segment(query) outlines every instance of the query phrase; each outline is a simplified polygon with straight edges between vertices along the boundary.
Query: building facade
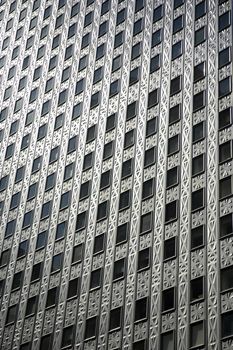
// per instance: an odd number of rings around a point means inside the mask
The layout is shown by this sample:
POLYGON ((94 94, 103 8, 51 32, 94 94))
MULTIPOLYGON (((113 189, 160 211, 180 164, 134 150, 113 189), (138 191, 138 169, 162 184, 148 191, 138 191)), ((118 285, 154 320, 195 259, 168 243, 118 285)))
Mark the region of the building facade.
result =
POLYGON ((233 350, 233 220, 232 45, 232 0, 0 0, 0 104, 0 349, 27 350, 61 349, 104 350, 188 350, 233 350))

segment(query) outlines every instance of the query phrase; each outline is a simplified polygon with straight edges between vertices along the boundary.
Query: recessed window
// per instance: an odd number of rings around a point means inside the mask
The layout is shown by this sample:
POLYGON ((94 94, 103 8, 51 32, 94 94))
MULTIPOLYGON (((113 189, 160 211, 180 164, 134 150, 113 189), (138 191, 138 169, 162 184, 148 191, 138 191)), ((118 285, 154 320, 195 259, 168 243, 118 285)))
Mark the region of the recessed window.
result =
POLYGON ((80 193, 79 200, 81 200, 88 197, 89 195, 89 190, 91 182, 89 181, 86 182, 82 184, 81 183, 80 193))
POLYGON ((201 277, 190 281, 190 300, 191 302, 196 301, 203 298, 204 296, 204 282, 203 277, 201 277))
POLYGON ((192 159, 192 176, 195 176, 201 173, 205 170, 204 163, 204 156, 203 154, 201 155, 196 157, 192 159))
POLYGON ((125 134, 124 145, 124 149, 125 149, 133 145, 134 145, 135 139, 134 141, 135 137, 135 130, 133 129, 131 130, 125 134))
POLYGON ((74 173, 74 163, 70 163, 72 164, 68 164, 65 168, 64 177, 64 181, 66 181, 72 178, 74 173))
POLYGON ((24 214, 23 224, 22 229, 24 229, 30 226, 31 226, 33 220, 34 210, 32 210, 24 214))
POLYGON ((193 127, 193 143, 196 142, 200 141, 201 140, 205 137, 205 126, 204 122, 200 122, 202 123, 199 123, 194 126, 193 127))
POLYGON ((40 249, 45 247, 47 240, 47 231, 42 231, 44 232, 39 233, 37 237, 36 249, 40 249))
POLYGON ((222 328, 221 326, 222 333, 222 337, 228 337, 233 335, 233 311, 222 314, 222 328))
POLYGON ((141 55, 141 42, 138 43, 133 46, 132 45, 131 60, 133 60, 135 59, 141 55))
POLYGON ((135 305, 135 315, 134 322, 146 319, 148 315, 148 297, 136 300, 135 305))
POLYGON ((84 27, 85 27, 91 24, 93 17, 93 12, 92 11, 88 13, 85 17, 84 23, 84 27))
POLYGON ((108 12, 110 9, 110 2, 111 1, 107 0, 106 1, 102 3, 101 12, 101 16, 108 12))
POLYGON ((171 238, 164 241, 164 260, 170 259, 175 257, 176 255, 176 238, 174 237, 171 238))
POLYGON ((109 186, 110 186, 111 172, 110 170, 107 171, 101 174, 100 189, 101 190, 109 186))
POLYGON ((225 291, 233 288, 233 266, 231 266, 220 270, 221 276, 221 291, 225 291))
POLYGON ((168 156, 169 156, 179 151, 179 135, 176 135, 174 136, 170 138, 169 137, 168 144, 168 156))
POLYGON ((182 41, 180 41, 175 44, 173 44, 172 49, 172 60, 173 60, 181 56, 183 52, 183 50, 182 41))
POLYGON ((64 253, 59 253, 61 254, 58 254, 54 256, 53 257, 52 261, 51 272, 54 272, 60 270, 62 268, 63 254, 64 253))
POLYGON ((170 310, 174 309, 175 305, 175 292, 174 288, 169 288, 171 289, 164 290, 162 293, 162 311, 165 312, 169 311, 170 310))
POLYGON ((90 289, 92 289, 100 287, 101 283, 101 269, 98 269, 91 272, 90 286, 90 289))
POLYGON ((99 67, 101 68, 96 69, 94 73, 93 84, 97 83, 97 82, 101 81, 101 80, 103 77, 103 67, 99 67))
POLYGON ((138 253, 138 270, 140 270, 146 268, 150 266, 150 248, 145 248, 147 249, 140 250, 138 253))
POLYGON ((0 266, 4 266, 8 264, 10 259, 10 249, 6 249, 8 250, 3 251, 1 255, 0 262, 0 266))
POLYGON ((92 34, 88 33, 82 37, 81 49, 83 49, 89 45, 91 37, 91 35, 92 34))
POLYGON ((195 30, 195 35, 194 42, 195 46, 197 46, 204 42, 206 39, 206 28, 205 26, 201 28, 196 31, 195 30))
POLYGON ((144 182, 143 181, 142 196, 142 200, 143 200, 150 197, 154 194, 154 180, 153 178, 149 180, 148 180, 144 182))
POLYGON ((224 237, 233 233, 233 220, 232 214, 228 214, 223 216, 220 218, 220 237, 224 237))
POLYGON ((77 231, 85 228, 86 226, 87 212, 85 212, 87 211, 83 212, 77 215, 76 230, 77 231))
POLYGON ((97 217, 97 221, 98 221, 102 220, 106 218, 108 214, 108 201, 106 201, 98 205, 97 217))
POLYGON ((144 162, 144 167, 147 167, 153 165, 155 163, 156 153, 156 149, 157 148, 153 147, 145 151, 144 162))
POLYGON ((151 57, 150 66, 150 74, 158 70, 160 67, 161 62, 159 61, 161 61, 160 56, 160 54, 157 55, 152 58, 151 57))
POLYGON ((104 234, 102 234, 97 236, 96 236, 94 241, 94 245, 93 254, 96 254, 102 252, 104 249, 104 234))
POLYGON ((46 308, 56 305, 56 303, 58 295, 58 289, 56 286, 55 288, 49 289, 47 295, 46 308))
POLYGON ((123 278, 125 275, 125 271, 126 267, 125 264, 125 260, 124 258, 114 262, 114 263, 113 280, 120 279, 118 278, 123 278))
POLYGON ((146 128, 146 137, 148 137, 156 133, 157 121, 156 117, 154 118, 153 118, 147 121, 146 128))
POLYGON ((132 85, 139 81, 140 75, 140 71, 139 67, 138 67, 134 69, 130 72, 129 81, 129 85, 132 85))
POLYGON ((108 21, 104 21, 106 22, 101 23, 99 27, 99 30, 98 37, 100 37, 107 33, 108 29, 108 21))
POLYGON ((55 173, 48 175, 46 180, 45 191, 52 189, 54 186, 55 185, 56 173, 55 173))
POLYGON ((109 330, 113 330, 121 327, 121 320, 122 308, 120 307, 118 308, 116 308, 110 311, 110 317, 109 326, 109 330))
POLYGON ((58 160, 59 154, 59 146, 58 146, 54 148, 53 148, 50 153, 49 163, 51 164, 52 163, 58 160))
POLYGON ((131 191, 129 190, 127 191, 126 191, 120 194, 119 205, 119 210, 123 210, 128 208, 130 205, 131 195, 130 197, 131 191))
POLYGON ((144 5, 144 0, 136 0, 135 5, 135 13, 143 9, 144 5))
POLYGON ((13 195, 12 196, 10 206, 10 210, 11 210, 18 207, 20 201, 21 193, 22 192, 18 192, 13 195))
POLYGON ((178 8, 179 7, 183 4, 184 4, 184 0, 174 0, 174 9, 178 8))
POLYGON ((171 80, 170 92, 170 96, 174 96, 172 95, 176 94, 181 91, 181 76, 179 76, 171 80))
POLYGON ((96 56, 96 60, 97 60, 103 57, 105 53, 105 43, 101 44, 101 45, 97 47, 96 56))
POLYGON ((143 29, 143 21, 141 17, 139 20, 138 20, 134 23, 133 34, 134 36, 141 32, 143 29))
POLYGON ((7 175, 3 177, 2 177, 0 181, 0 191, 1 191, 5 190, 8 184, 8 182, 9 176, 7 175))
POLYGON ((22 180, 24 176, 25 170, 25 166, 21 166, 23 167, 18 168, 16 172, 15 180, 15 184, 16 183, 22 180))
POLYGON ((154 9, 153 14, 153 23, 154 23, 159 20, 162 19, 164 10, 163 5, 163 4, 159 6, 154 9))
POLYGON ((112 66, 112 72, 114 72, 120 68, 121 68, 122 60, 122 56, 120 55, 118 56, 113 59, 112 66))
POLYGON ((88 59, 88 56, 86 55, 82 57, 81 57, 79 61, 78 71, 80 71, 86 68, 88 59))
POLYGON ((96 336, 97 320, 97 316, 87 319, 86 320, 85 335, 85 339, 92 338, 90 337, 94 337, 96 336))
POLYGON ((162 346, 161 350, 174 350, 174 333, 172 332, 168 332, 161 335, 161 348, 162 346))
POLYGON ((169 169, 167 172, 167 176, 166 187, 168 188, 174 186, 178 184, 178 167, 176 167, 169 169))
POLYGON ((26 241, 20 242, 18 250, 17 259, 22 257, 26 256, 26 255, 28 251, 28 242, 29 244, 28 240, 24 240, 26 241))
POLYGON ((79 279, 77 278, 74 279, 69 281, 68 292, 67 297, 68 299, 74 297, 75 295, 76 297, 78 293, 79 283, 79 279))
POLYGON ((177 219, 178 210, 177 206, 178 208, 178 203, 177 201, 173 201, 173 202, 166 204, 165 211, 165 221, 166 223, 171 221, 177 219))
POLYGON ((148 213, 141 216, 140 229, 140 233, 144 233, 150 231, 152 228, 153 213, 151 212, 148 213))
POLYGON ((230 63, 231 61, 231 51, 230 47, 227 47, 227 48, 219 52, 219 58, 218 62, 219 64, 219 68, 221 68, 226 65, 230 63))
POLYGON ((232 89, 231 84, 231 77, 228 77, 220 81, 219 82, 219 98, 221 98, 231 93, 232 89))
POLYGON ((219 24, 219 32, 227 28, 231 25, 231 13, 232 12, 228 11, 226 12, 220 16, 219 17, 218 26, 219 24))
POLYGON ((114 45, 114 49, 118 47, 123 44, 124 38, 124 32, 122 31, 116 35, 115 38, 114 45))
POLYGON ((86 156, 85 154, 83 166, 83 171, 88 169, 92 167, 93 157, 93 152, 90 152, 92 153, 88 153, 86 156))
POLYGON ((196 82, 204 78, 206 73, 205 72, 205 62, 201 62, 201 63, 195 66, 194 69, 194 82, 196 82))
POLYGON ((68 326, 70 327, 63 328, 62 341, 61 346, 64 347, 71 345, 73 341, 74 333, 74 326, 68 326))
POLYGON ((193 192, 192 193, 192 211, 199 210, 203 208, 204 206, 204 190, 203 189, 193 192))
POLYGON ((177 33, 178 32, 183 29, 184 23, 184 19, 183 15, 180 15, 180 16, 175 19, 174 18, 173 25, 173 34, 177 33))
POLYGON ((128 223, 125 223, 117 227, 116 242, 116 244, 122 243, 127 241, 128 231, 128 223))
POLYGON ((67 227, 67 221, 64 221, 60 223, 57 226, 56 232, 56 236, 55 239, 58 240, 64 237, 66 233, 67 227))
POLYGON ((41 215, 41 219, 44 219, 50 216, 52 208, 52 201, 47 201, 49 202, 44 203, 42 207, 41 215))
POLYGON ((113 141, 110 142, 104 145, 103 158, 103 160, 105 160, 113 156, 113 141))
POLYGON ((126 120, 128 121, 129 120, 136 116, 137 110, 137 101, 134 102, 127 106, 126 120))
POLYGON ((153 107, 157 104, 158 104, 158 89, 154 89, 156 90, 151 91, 148 96, 148 108, 152 108, 153 107))
POLYGON ((131 159, 128 160, 122 163, 122 179, 132 175, 133 169, 133 160, 131 159))
POLYGON ((19 272, 14 274, 12 285, 12 291, 20 288, 21 286, 22 280, 23 282, 23 272, 21 271, 19 272))
POLYGON ((203 91, 193 96, 193 112, 195 112, 204 107, 205 107, 205 91, 203 91))
POLYGON ((7 315, 6 320, 6 324, 14 323, 16 321, 18 308, 17 309, 18 304, 16 305, 15 305, 8 307, 7 315))
POLYGON ((119 24, 124 22, 126 18, 126 10, 125 8, 123 9, 117 13, 116 25, 120 25, 119 24))
POLYGON ((100 93, 99 91, 97 92, 91 96, 91 101, 90 108, 93 108, 98 106, 100 102, 100 93))
POLYGON ((151 46, 154 47, 159 44, 161 43, 162 39, 162 29, 160 29, 158 30, 152 34, 152 41, 151 46))
POLYGON ((10 221, 9 221, 6 226, 5 234, 5 238, 10 236, 14 234, 15 232, 16 225, 16 221, 15 219, 10 221))
POLYGON ((81 102, 77 104, 75 106, 74 104, 72 115, 72 120, 74 120, 78 118, 81 114, 82 110, 82 104, 81 102))
POLYGON ((33 296, 35 297, 32 297, 27 300, 27 304, 25 316, 27 316, 35 314, 37 306, 37 302, 38 300, 37 296, 33 296))
POLYGON ((47 130, 47 124, 43 124, 43 125, 39 127, 38 131, 37 140, 41 140, 42 139, 46 136, 47 130))
POLYGON ((76 4, 72 6, 71 13, 71 18, 75 16, 79 13, 80 6, 80 2, 76 3, 76 4))
POLYGON ((231 125, 232 123, 232 110, 229 106, 229 108, 225 109, 219 113, 219 129, 223 129, 231 125))
POLYGON ((192 324, 191 323, 190 330, 190 346, 193 347, 200 346, 204 344, 204 323, 202 322, 204 321, 192 324))
POLYGON ((221 163, 226 161, 232 158, 232 145, 231 141, 229 141, 224 143, 219 146, 219 162, 221 163))
POLYGON ((204 244, 204 227, 203 225, 195 227, 191 231, 191 249, 196 249, 202 247, 204 244))
POLYGON ((15 144, 9 144, 11 145, 7 146, 5 155, 5 159, 8 159, 12 157, 14 153, 15 144))
POLYGON ((195 20, 196 20, 201 17, 205 15, 206 13, 206 0, 205 0, 201 2, 195 6, 195 20))
POLYGON ((232 181, 231 176, 225 178, 220 180, 219 183, 219 198, 220 200, 227 197, 228 196, 232 195, 232 181))
POLYGON ((120 84, 119 85, 119 80, 117 80, 115 81, 110 84, 110 88, 109 97, 111 97, 115 95, 119 92, 119 88, 120 84))
POLYGON ((72 263, 74 263, 81 262, 83 258, 83 244, 79 244, 79 245, 74 246, 73 250, 72 259, 72 263))
POLYGON ((72 137, 71 139, 69 139, 67 152, 68 154, 75 151, 77 147, 78 139, 77 141, 77 136, 72 137))
POLYGON ((58 115, 55 120, 54 129, 54 130, 58 130, 59 129, 63 126, 64 119, 64 115, 63 113, 59 115, 58 115))
POLYGON ((47 334, 49 335, 42 336, 41 339, 40 346, 40 350, 49 349, 51 348, 52 344, 52 334, 47 334))

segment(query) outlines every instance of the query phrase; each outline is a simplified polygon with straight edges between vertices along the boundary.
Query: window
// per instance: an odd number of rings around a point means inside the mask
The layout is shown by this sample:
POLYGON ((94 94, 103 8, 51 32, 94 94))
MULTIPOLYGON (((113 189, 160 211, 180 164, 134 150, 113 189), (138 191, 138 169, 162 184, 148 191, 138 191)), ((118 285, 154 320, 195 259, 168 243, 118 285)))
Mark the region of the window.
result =
POLYGON ((193 347, 200 346, 204 344, 204 323, 202 322, 204 321, 192 324, 191 323, 190 330, 190 346, 193 347))
POLYGON ((146 199, 153 195, 154 193, 154 180, 153 178, 149 180, 148 180, 143 183, 142 194, 142 200, 146 199))
POLYGON ((35 159, 34 158, 32 169, 32 173, 36 172, 36 171, 40 170, 41 165, 42 161, 42 157, 41 156, 39 157, 35 159))
POLYGON ((226 12, 220 16, 219 17, 219 32, 227 28, 231 25, 231 13, 232 12, 228 11, 226 12))
POLYGON ((204 165, 204 156, 202 153, 201 155, 196 157, 192 159, 192 176, 195 176, 201 173, 205 170, 204 165))
POLYGON ((29 134, 27 135, 25 135, 22 139, 21 146, 21 150, 25 149, 29 146, 30 138, 31 135, 29 134))
POLYGON ((158 103, 158 89, 151 91, 148 96, 148 108, 152 108, 154 106, 158 103))
POLYGON ((115 57, 112 62, 112 72, 114 72, 120 68, 121 68, 122 60, 122 56, 120 55, 116 57, 115 57))
POLYGON ((195 32, 194 45, 197 46, 202 43, 206 40, 206 28, 205 26, 201 28, 196 31, 195 32))
POLYGON ((101 283, 101 269, 98 269, 91 272, 90 286, 90 289, 94 289, 95 288, 100 287, 101 283))
POLYGON ((43 116, 50 112, 51 102, 51 100, 49 100, 45 102, 42 107, 41 116, 43 116))
POLYGON ((93 254, 96 254, 102 252, 104 249, 104 234, 102 234, 97 236, 96 235, 94 242, 94 247, 93 254))
POLYGON ((143 22, 141 17, 139 20, 138 20, 134 23, 133 34, 134 36, 141 32, 143 29, 143 22))
POLYGON ((8 159, 13 156, 15 145, 16 144, 12 144, 8 146, 6 150, 5 157, 5 159, 8 159))
POLYGON ((103 160, 105 160, 113 156, 113 141, 110 142, 104 145, 103 158, 103 160))
POLYGON ((100 102, 101 96, 100 98, 100 93, 99 91, 97 92, 91 96, 91 101, 90 108, 93 108, 98 106, 100 102))
POLYGON ((136 0, 135 7, 135 12, 137 12, 143 9, 144 5, 144 0, 136 0))
POLYGON ((174 60, 182 55, 183 52, 182 41, 178 41, 176 44, 172 45, 172 60, 174 60))
POLYGON ((124 162, 123 161, 122 168, 122 179, 127 177, 131 175, 132 175, 133 169, 133 163, 132 159, 130 159, 128 160, 124 162))
POLYGON ((63 329, 62 340, 61 346, 64 347, 71 345, 73 341, 74 329, 74 327, 72 326, 68 326, 70 327, 67 327, 63 329))
POLYGON ((203 277, 199 277, 201 278, 197 278, 190 281, 190 299, 191 301, 195 301, 203 298, 204 296, 204 282, 203 277))
POLYGON ((131 130, 125 134, 124 145, 124 149, 125 149, 133 145, 134 145, 135 139, 134 141, 135 135, 135 130, 133 130, 135 129, 131 130))
POLYGON ((223 339, 225 337, 232 336, 233 334, 233 311, 222 314, 222 335, 223 339))
POLYGON ((168 332, 161 335, 161 343, 162 349, 160 350, 172 350, 176 349, 174 347, 174 337, 173 332, 168 332))
POLYGON ((195 20, 196 20, 201 17, 205 15, 206 13, 206 2, 205 0, 201 2, 195 6, 195 20))
POLYGON ((170 259, 175 257, 176 255, 176 238, 174 237, 171 238, 164 241, 164 260, 170 259))
POLYGON ((233 233, 233 225, 232 214, 227 214, 229 215, 222 216, 220 219, 220 237, 224 237, 233 233))
POLYGON ((80 245, 74 246, 73 250, 72 259, 72 263, 81 262, 83 257, 83 244, 78 244, 80 245))
POLYGON ((148 301, 147 297, 145 298, 141 298, 143 299, 136 300, 135 305, 135 315, 134 322, 143 320, 147 318, 148 308, 148 301))
POLYGON ((135 342, 133 344, 133 350, 145 350, 147 349, 146 344, 146 340, 143 340, 135 342))
POLYGON ((119 92, 119 88, 120 84, 119 85, 119 80, 117 80, 115 81, 110 84, 110 88, 109 97, 111 97, 115 95, 119 92))
POLYGON ((144 233, 150 231, 152 228, 152 223, 153 217, 152 212, 150 212, 141 216, 140 229, 140 233, 144 233))
POLYGON ((25 75, 24 77, 20 79, 18 89, 18 91, 20 91, 25 88, 27 82, 27 78, 25 75))
POLYGON ((16 221, 15 219, 7 223, 5 233, 5 238, 10 236, 14 234, 15 232, 16 225, 16 221))
POLYGON ((21 193, 22 192, 18 192, 13 195, 12 196, 10 206, 10 210, 11 210, 18 207, 20 201, 21 193))
POLYGON ((229 108, 225 109, 219 113, 219 129, 222 129, 231 125, 232 123, 232 110, 229 106, 229 108))
POLYGON ((47 176, 45 188, 45 191, 49 190, 53 188, 55 184, 55 179, 56 173, 52 173, 54 174, 49 174, 51 175, 47 176))
POLYGON ((204 226, 202 225, 197 227, 196 227, 191 230, 191 249, 195 249, 199 248, 204 245, 204 226))
POLYGON ((6 324, 14 323, 16 321, 17 315, 17 305, 13 305, 13 306, 8 307, 8 310, 6 320, 6 324))
POLYGON ((10 259, 10 249, 6 249, 8 250, 3 251, 1 255, 0 261, 0 265, 1 267, 8 264, 10 259))
POLYGON ((47 231, 42 231, 44 232, 39 233, 37 237, 36 249, 40 249, 45 247, 47 240, 47 231))
POLYGON ((116 35, 115 34, 114 48, 116 48, 123 44, 124 37, 124 33, 122 30, 121 32, 116 35))
POLYGON ((86 222, 87 212, 83 212, 77 215, 76 230, 77 231, 85 228, 86 224, 86 222))
POLYGON ((148 137, 156 133, 156 130, 157 122, 156 118, 154 118, 149 120, 148 119, 146 126, 146 137, 148 137))
POLYGON ((134 102, 127 106, 127 110, 126 119, 127 121, 131 119, 136 116, 137 110, 137 101, 134 102))
POLYGON ((59 154, 59 146, 58 146, 54 148, 53 148, 50 153, 49 163, 51 164, 52 163, 58 160, 59 154))
POLYGON ((219 146, 219 162, 221 163, 226 161, 230 159, 231 159, 232 155, 232 145, 230 141, 224 143, 219 146))
POLYGON ((60 239, 64 237, 67 229, 67 221, 64 221, 62 222, 57 225, 56 234, 56 238, 55 238, 56 240, 60 239))
POLYGON ((41 219, 44 219, 50 216, 51 211, 52 207, 52 201, 50 201, 48 202, 43 204, 42 209, 41 215, 41 219))
POLYGON ((178 184, 178 167, 176 167, 169 169, 167 172, 167 174, 166 187, 169 188, 178 184))
POLYGON ((37 305, 37 296, 36 296, 29 298, 27 302, 26 313, 25 315, 27 316, 30 315, 35 314, 37 305))
POLYGON ((25 170, 25 166, 18 168, 16 172, 15 180, 15 184, 16 183, 22 180, 24 175, 25 170))
POLYGON ((123 9, 117 13, 116 25, 118 25, 123 22, 124 22, 124 21, 126 18, 126 10, 125 8, 123 9))
POLYGON ((163 10, 163 5, 159 5, 161 6, 156 7, 153 12, 153 23, 159 20, 163 17, 163 12, 164 8, 163 10))
POLYGON ((83 170, 86 170, 92 167, 93 157, 93 152, 90 153, 89 152, 86 156, 85 154, 83 166, 83 170))
POLYGON ((121 327, 121 321, 122 307, 118 307, 120 308, 116 308, 110 311, 110 317, 109 326, 109 330, 113 330, 114 328, 114 330, 121 327))
POLYGON ((60 254, 58 254, 54 256, 53 257, 52 261, 51 272, 54 272, 61 269, 62 265, 63 255, 61 252, 60 254))
POLYGON ((94 84, 100 81, 103 77, 103 67, 98 68, 97 71, 96 69, 94 73, 93 84, 94 84))
POLYGON ((63 113, 59 115, 58 115, 55 120, 54 129, 55 130, 57 130, 63 126, 64 119, 64 115, 63 113))
POLYGON ((20 288, 21 288, 21 283, 23 279, 23 272, 21 271, 19 272, 14 274, 12 285, 12 291, 17 289, 20 288))
POLYGON ((159 61, 161 61, 160 56, 160 54, 157 55, 152 58, 151 57, 150 66, 150 74, 158 70, 160 67, 161 62, 159 61))
POLYGON ((193 96, 193 112, 195 112, 200 109, 204 107, 205 105, 205 91, 203 91, 193 96))
POLYGON ((102 15, 103 15, 109 11, 110 7, 110 2, 111 1, 107 0, 106 1, 102 3, 101 14, 102 15))
POLYGON ((82 91, 83 93, 85 80, 84 78, 80 80, 76 83, 75 95, 76 93, 76 95, 81 93, 82 91))
POLYGON ((194 126, 193 127, 193 143, 196 142, 200 141, 201 140, 205 137, 205 127, 204 122, 200 122, 202 123, 197 124, 194 126))
POLYGON ((85 27, 91 24, 93 17, 93 12, 92 11, 88 13, 85 17, 84 23, 84 27, 85 27))
POLYGON ((152 41, 151 46, 153 47, 161 43, 162 39, 162 29, 160 29, 158 30, 152 34, 152 41))
POLYGON ((55 288, 49 289, 47 295, 46 308, 56 305, 57 300, 58 296, 58 289, 56 286, 55 288))
POLYGON ((57 56, 53 56, 50 60, 49 67, 49 71, 50 71, 56 67, 57 63, 57 56))
POLYGON ((202 189, 197 191, 196 191, 192 193, 192 211, 197 210, 203 208, 204 204, 204 190, 202 189))
POLYGON ((10 136, 11 136, 17 132, 18 131, 19 121, 20 120, 18 120, 14 121, 11 125, 10 132, 10 136))
POLYGON ((72 121, 73 120, 77 118, 81 115, 82 109, 82 104, 81 102, 77 104, 73 107, 72 117, 72 121))
POLYGON ((131 196, 130 197, 131 191, 129 190, 127 191, 126 191, 120 194, 119 206, 119 210, 123 210, 129 207, 130 206, 130 202, 131 196))
POLYGON ((68 147, 67 153, 70 153, 76 150, 77 144, 77 136, 72 137, 70 140, 69 138, 68 147))
POLYGON ((8 184, 8 182, 9 176, 7 175, 3 177, 2 177, 0 181, 0 191, 1 191, 5 190, 8 184))
POLYGON ((100 37, 104 35, 108 30, 108 21, 103 22, 101 25, 100 23, 98 37, 100 37))
POLYGON ((24 241, 19 243, 18 253, 17 255, 17 259, 22 257, 26 256, 26 255, 28 251, 28 242, 29 244, 28 240, 26 240, 24 241))
MULTIPOLYGON (((39 67, 35 69, 33 77, 33 81, 35 81, 40 78, 42 70, 41 66, 39 66, 39 67)), ((46 86, 47 88, 47 85, 46 86)))
POLYGON ((166 223, 171 221, 177 219, 178 208, 176 207, 178 207, 178 203, 177 201, 173 201, 173 202, 166 204, 165 211, 165 221, 166 223))
POLYGON ((68 299, 73 297, 76 296, 77 296, 78 292, 79 283, 79 279, 77 278, 69 281, 68 292, 67 297, 68 299))
POLYGON ((128 223, 124 223, 126 224, 123 224, 117 227, 116 242, 116 244, 122 243, 126 241, 127 241, 128 231, 128 223))
POLYGON ((41 338, 40 346, 40 350, 44 350, 45 349, 51 350, 52 342, 52 335, 50 334, 43 336, 41 338))
POLYGON ((123 278, 125 275, 125 268, 126 270, 125 262, 125 258, 119 260, 114 262, 114 263, 113 280, 120 279, 118 278, 123 278))
POLYGON ((88 319, 86 319, 85 335, 85 339, 86 339, 96 336, 97 321, 97 317, 96 316, 88 319))
POLYGON ((67 90, 63 90, 59 95, 58 104, 58 106, 60 106, 66 102, 67 98, 67 91, 69 90, 65 89, 67 90))
POLYGON ((110 170, 107 171, 101 174, 100 189, 101 190, 109 186, 110 186, 111 172, 110 170))
POLYGON ((141 42, 140 42, 136 44, 132 47, 131 58, 131 60, 133 60, 140 56, 141 54, 141 42))
POLYGON ((231 51, 230 47, 227 47, 227 48, 219 52, 219 61, 218 59, 219 64, 219 68, 221 68, 226 65, 230 63, 231 61, 231 51))
POLYGON ((162 293, 162 311, 164 312, 168 312, 170 310, 174 309, 175 305, 175 292, 174 288, 169 288, 171 289, 164 290, 162 293))
POLYGON ((89 45, 91 37, 90 33, 88 33, 82 37, 82 40, 81 49, 83 49, 89 45))
POLYGON ((152 147, 145 151, 144 162, 144 167, 147 167, 153 165, 155 162, 155 158, 156 154, 155 149, 156 151, 155 147, 152 147))
POLYGON ((231 176, 225 178, 220 180, 219 183, 219 198, 220 200, 227 197, 228 196, 232 194, 232 185, 231 176))
POLYGON ((174 18, 173 25, 173 34, 177 33, 178 32, 183 29, 184 25, 184 18, 182 14, 181 16, 180 16, 175 19, 174 18))
POLYGON ((221 291, 225 291, 233 288, 233 266, 231 266, 220 270, 221 274, 221 291))
POLYGON ((221 98, 231 93, 232 89, 231 84, 231 77, 228 77, 220 81, 219 82, 219 98, 221 98))
POLYGON ((42 139, 46 136, 47 130, 47 124, 43 124, 43 125, 39 127, 37 138, 37 140, 41 140, 42 139))
POLYGON ((108 214, 108 201, 106 201, 98 205, 97 217, 97 221, 102 220, 106 218, 108 214))
POLYGON ((88 181, 86 182, 82 184, 81 183, 80 193, 79 200, 81 200, 88 197, 89 195, 89 190, 91 183, 92 182, 88 181))
POLYGON ((34 211, 32 210, 24 214, 23 224, 22 229, 24 229, 30 226, 31 226, 33 219, 34 211))
POLYGON ((179 151, 179 135, 176 135, 174 136, 170 138, 169 137, 168 144, 168 156, 169 156, 179 151))
POLYGON ((177 92, 181 91, 181 76, 179 76, 177 77, 172 80, 171 81, 170 92, 170 96, 174 96, 172 95, 179 93, 177 92))
POLYGON ((72 6, 71 13, 71 18, 75 16, 79 13, 80 3, 79 1, 77 4, 76 2, 76 4, 72 6))
POLYGON ((194 69, 194 82, 196 82, 204 78, 206 73, 205 72, 206 68, 205 70, 205 62, 201 62, 201 63, 195 66, 194 69))
POLYGON ((147 249, 140 250, 138 253, 138 268, 137 266, 138 270, 140 270, 146 268, 150 266, 150 248, 145 248, 147 249))
POLYGON ((104 43, 102 44, 101 45, 97 47, 96 56, 96 60, 97 60, 103 57, 105 53, 105 45, 104 43))

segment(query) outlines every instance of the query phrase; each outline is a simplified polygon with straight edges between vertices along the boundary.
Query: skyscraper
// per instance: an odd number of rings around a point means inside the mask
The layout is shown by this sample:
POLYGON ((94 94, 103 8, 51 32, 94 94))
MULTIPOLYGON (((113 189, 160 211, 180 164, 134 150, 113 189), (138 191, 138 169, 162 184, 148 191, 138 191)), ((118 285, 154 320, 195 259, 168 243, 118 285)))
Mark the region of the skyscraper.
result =
POLYGON ((0 0, 0 104, 0 349, 27 350, 71 349, 88 350, 182 350, 233 349, 233 220, 232 45, 232 0, 0 0))

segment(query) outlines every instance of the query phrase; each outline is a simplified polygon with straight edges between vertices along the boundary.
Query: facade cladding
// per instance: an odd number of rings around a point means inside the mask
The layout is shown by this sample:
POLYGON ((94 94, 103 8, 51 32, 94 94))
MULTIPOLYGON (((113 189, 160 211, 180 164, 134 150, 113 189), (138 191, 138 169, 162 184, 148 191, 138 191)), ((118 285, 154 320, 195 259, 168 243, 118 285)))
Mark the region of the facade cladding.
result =
POLYGON ((0 74, 1 78, 0 147, 0 304, 0 349, 17 349, 142 350, 233 349, 233 223, 232 42, 232 0, 201 0, 2 0, 0 4, 0 74))

